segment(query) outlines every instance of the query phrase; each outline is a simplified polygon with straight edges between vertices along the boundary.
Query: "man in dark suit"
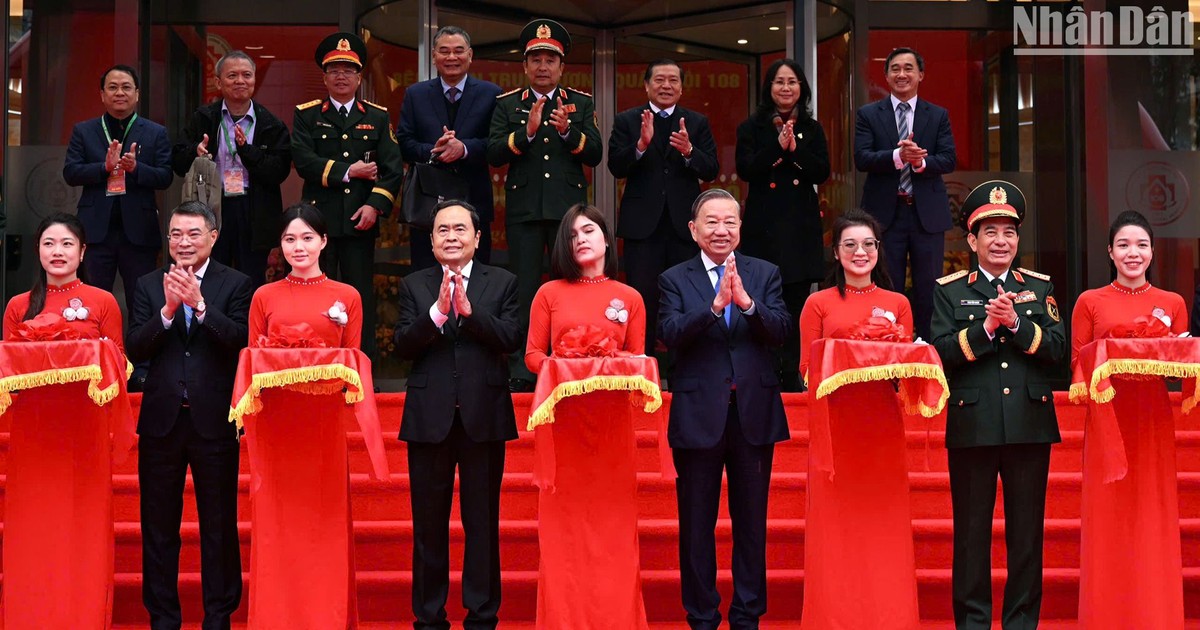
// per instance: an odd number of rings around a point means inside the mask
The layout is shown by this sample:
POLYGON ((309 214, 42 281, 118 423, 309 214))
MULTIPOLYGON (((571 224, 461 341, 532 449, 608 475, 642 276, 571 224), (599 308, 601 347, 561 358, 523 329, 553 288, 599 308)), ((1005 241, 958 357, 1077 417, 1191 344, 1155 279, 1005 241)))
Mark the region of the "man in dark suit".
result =
POLYGON ((190 466, 199 517, 205 630, 227 629, 241 599, 242 585, 237 520, 239 445, 236 429, 228 420, 239 351, 247 345, 247 320, 252 291, 250 278, 209 258, 218 234, 215 217, 206 205, 195 201, 182 203, 171 215, 168 232, 169 250, 174 263, 143 276, 136 285, 134 312, 126 345, 130 360, 150 364, 138 422, 140 506, 143 543, 143 597, 152 630, 179 630, 182 622, 177 583, 184 484, 190 466))
POLYGON ((715 532, 723 471, 728 475, 729 512, 733 523, 733 570, 734 596, 727 615, 731 629, 755 629, 767 606, 766 547, 768 491, 775 443, 790 438, 772 349, 783 344, 791 324, 783 297, 779 268, 763 260, 733 254, 740 241, 741 209, 737 201, 723 189, 710 189, 700 194, 693 205, 690 232, 702 251, 697 257, 668 269, 660 278, 659 336, 678 359, 673 379, 668 437, 677 471, 682 599, 692 629, 716 630, 721 620, 716 582, 715 532))
POLYGON ((399 437, 407 446, 414 533, 413 562, 413 607, 416 630, 449 630, 445 606, 449 581, 449 524, 456 466, 458 471, 462 523, 466 540, 462 582, 466 630, 495 630, 501 598, 499 542, 499 507, 506 441, 518 438, 509 387, 508 355, 523 348, 518 313, 516 277, 509 272, 473 260, 480 239, 479 216, 468 203, 456 200, 440 203, 435 209, 432 243, 438 266, 411 273, 401 284, 399 299, 400 316, 394 340, 401 357, 413 360, 399 437))
MULTIPOLYGON (((538 19, 527 24, 520 35, 519 44, 524 53, 523 68, 530 83, 528 88, 514 90, 499 97, 491 120, 487 160, 494 167, 508 166, 505 188, 506 232, 510 267, 518 279, 518 295, 522 330, 528 329, 530 307, 542 280, 544 254, 553 250, 559 223, 569 208, 577 203, 586 203, 588 183, 583 166, 594 167, 602 160, 603 147, 595 119, 595 107, 591 95, 559 85, 570 48, 570 36, 562 25, 552 20, 538 19)), ((523 356, 518 354, 510 359, 513 391, 532 392, 535 378, 525 365, 523 356)))
POLYGON ((367 57, 365 44, 353 33, 334 33, 316 48, 315 61, 322 68, 329 97, 298 105, 294 114, 292 141, 292 155, 297 172, 304 181, 302 199, 317 207, 324 214, 329 228, 328 243, 321 255, 321 268, 332 277, 338 276, 359 291, 363 306, 362 349, 371 359, 376 359, 376 301, 373 281, 375 242, 379 232, 378 221, 388 216, 401 183, 402 167, 399 151, 386 108, 355 97, 367 57))
POLYGON ((279 218, 283 211, 280 186, 290 174, 291 164, 290 134, 285 124, 262 105, 252 100, 255 88, 256 68, 254 61, 243 51, 236 50, 225 54, 216 63, 216 81, 222 95, 221 99, 197 109, 172 152, 172 165, 176 175, 185 176, 197 157, 215 159, 222 186, 220 236, 213 250, 213 258, 248 275, 256 288, 264 283, 269 251, 279 245, 281 228, 279 218))
POLYGON ((861 205, 883 224, 887 269, 894 285, 903 288, 909 259, 912 266, 912 296, 914 327, 921 338, 929 339, 933 306, 934 281, 943 273, 944 233, 953 226, 943 176, 956 167, 956 153, 947 110, 917 97, 917 89, 924 76, 925 61, 915 50, 899 47, 887 57, 884 70, 891 94, 888 98, 865 105, 857 111, 854 150, 856 168, 867 173, 861 205))
POLYGON ((950 388, 946 434, 954 526, 954 547, 952 585, 955 622, 958 630, 985 630, 992 627, 991 539, 998 475, 1003 484, 1008 576, 1001 619, 1004 630, 1030 630, 1037 629, 1042 596, 1042 562, 1045 501, 1052 443, 1060 442, 1052 391, 1053 371, 1066 357, 1066 339, 1049 277, 1026 269, 1010 269, 1019 244, 1018 230, 1026 207, 1021 191, 1010 183, 997 180, 979 185, 962 205, 969 245, 978 257, 978 270, 964 270, 936 280, 933 343, 943 361, 950 388))
MULTIPOLYGON (((468 75, 473 56, 469 33, 456 26, 440 27, 433 41, 433 61, 439 77, 415 84, 406 89, 401 109, 397 137, 404 161, 410 164, 433 161, 454 171, 469 183, 467 200, 479 212, 481 240, 475 258, 484 263, 490 262, 491 242, 491 222, 494 217, 494 203, 487 161, 487 145, 492 113, 501 89, 493 83, 468 75)), ((410 225, 410 247, 413 271, 436 265, 429 232, 410 225)))
POLYGON ((155 191, 167 189, 173 178, 170 166, 171 147, 164 127, 136 114, 140 93, 137 72, 129 66, 116 65, 101 76, 100 95, 106 111, 101 117, 81 122, 74 126, 65 157, 63 176, 68 185, 84 187, 78 205, 78 215, 86 231, 88 254, 84 261, 90 284, 111 292, 119 270, 125 291, 127 314, 133 311, 133 287, 139 278, 154 268, 162 242, 155 191))
POLYGON ((683 70, 679 64, 669 59, 660 59, 649 64, 645 72, 644 83, 649 103, 621 112, 615 119, 609 142, 608 168, 614 177, 626 179, 618 217, 617 236, 624 239, 624 267, 628 283, 642 295, 647 316, 646 354, 653 355, 657 339, 654 324, 657 320, 658 278, 663 271, 696 255, 697 248, 688 230, 692 203, 700 193, 700 181, 711 181, 716 178, 719 168, 715 142, 706 116, 677 105, 683 92, 683 70))

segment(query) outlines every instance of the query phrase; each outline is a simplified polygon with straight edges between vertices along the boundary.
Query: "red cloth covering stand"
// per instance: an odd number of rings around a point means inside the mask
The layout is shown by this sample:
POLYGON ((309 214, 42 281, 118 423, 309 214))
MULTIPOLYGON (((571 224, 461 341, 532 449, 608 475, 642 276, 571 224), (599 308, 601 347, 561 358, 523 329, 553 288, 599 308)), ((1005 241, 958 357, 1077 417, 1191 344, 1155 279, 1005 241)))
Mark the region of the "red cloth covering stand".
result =
POLYGON ((5 494, 5 517, 3 543, 3 628, 9 630, 59 628, 86 630, 111 627, 114 569, 114 539, 112 501, 112 464, 123 462, 135 441, 136 424, 126 392, 127 362, 112 340, 0 342, 0 412, 12 414, 5 494), (21 390, 14 402, 11 392, 21 390))
POLYGON ((949 394, 940 360, 932 345, 825 338, 813 343, 808 377, 813 398, 810 420, 810 449, 806 516, 803 627, 811 630, 877 628, 912 630, 920 628, 903 414, 919 414, 929 419, 942 411, 949 394))
POLYGON ((358 627, 347 450, 345 430, 352 414, 364 436, 375 479, 388 480, 389 474, 373 390, 370 361, 360 350, 342 348, 248 348, 241 351, 230 419, 245 428, 251 467, 251 538, 249 627, 257 629, 318 630, 358 627))
POLYGON ((1081 350, 1073 375, 1070 395, 1072 402, 1089 404, 1085 438, 1081 519, 1081 568, 1079 618, 1081 628, 1129 628, 1182 629, 1184 625, 1183 586, 1175 446, 1175 426, 1163 377, 1183 378, 1182 412, 1187 415, 1198 405, 1197 379, 1200 375, 1200 341, 1188 338, 1106 338, 1090 343, 1081 350))
POLYGON ((642 594, 639 562, 636 450, 633 409, 657 415, 661 470, 664 478, 676 478, 666 438, 667 416, 658 412, 662 403, 657 362, 648 357, 550 358, 542 365, 533 399, 528 427, 535 432, 535 483, 539 488, 539 534, 540 556, 536 628, 550 630, 639 630, 648 628, 642 594))

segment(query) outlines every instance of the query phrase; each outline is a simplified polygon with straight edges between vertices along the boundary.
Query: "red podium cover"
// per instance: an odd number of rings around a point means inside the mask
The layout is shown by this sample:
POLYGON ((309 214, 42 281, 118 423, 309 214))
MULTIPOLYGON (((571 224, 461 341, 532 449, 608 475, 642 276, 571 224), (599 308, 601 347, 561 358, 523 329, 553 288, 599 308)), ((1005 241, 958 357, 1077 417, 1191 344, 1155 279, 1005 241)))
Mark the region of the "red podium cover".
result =
MULTIPOLYGON (((899 380, 898 394, 905 413, 931 418, 941 413, 949 396, 949 390, 939 357, 932 345, 922 344, 826 338, 813 342, 810 367, 806 380, 816 401, 821 401, 842 387, 851 384, 899 380)), ((837 401, 825 401, 827 405, 814 405, 814 413, 810 418, 810 456, 816 470, 828 473, 831 480, 834 474, 829 421, 830 414, 855 413, 854 408, 840 409, 837 401)))
POLYGON ((328 628, 358 627, 347 450, 345 428, 352 413, 363 433, 375 479, 387 480, 389 475, 375 400, 369 359, 358 349, 291 347, 287 348, 245 348, 241 354, 229 420, 245 428, 251 464, 251 495, 252 521, 249 624, 255 629, 328 628))
POLYGON ((3 626, 9 630, 55 628, 102 628, 110 626, 114 572, 114 539, 112 507, 112 463, 123 461, 134 443, 136 426, 126 392, 127 362, 112 340, 42 341, 37 338, 56 338, 45 330, 17 337, 33 341, 0 343, 0 413, 12 412, 5 498, 5 518, 3 544, 3 626), (11 392, 22 390, 15 402, 11 392))
MULTIPOLYGON (((603 627, 642 630, 648 628, 641 587, 638 531, 636 445, 633 412, 657 413, 662 403, 657 364, 653 358, 614 355, 606 356, 584 355, 579 358, 550 357, 542 364, 527 426, 535 433, 535 483, 539 488, 539 562, 537 627, 548 629, 601 627, 597 620, 604 620, 603 627)), ((666 436, 667 417, 659 412, 658 423, 661 470, 668 479, 675 476, 666 436)))
POLYGON ((1183 582, 1173 415, 1163 377, 1183 378, 1182 411, 1187 414, 1197 407, 1197 379, 1200 375, 1200 342, 1192 338, 1137 336, 1126 338, 1104 338, 1082 347, 1072 375, 1071 402, 1088 403, 1088 422, 1086 426, 1081 509, 1081 565, 1079 615, 1081 628, 1184 628, 1183 582))

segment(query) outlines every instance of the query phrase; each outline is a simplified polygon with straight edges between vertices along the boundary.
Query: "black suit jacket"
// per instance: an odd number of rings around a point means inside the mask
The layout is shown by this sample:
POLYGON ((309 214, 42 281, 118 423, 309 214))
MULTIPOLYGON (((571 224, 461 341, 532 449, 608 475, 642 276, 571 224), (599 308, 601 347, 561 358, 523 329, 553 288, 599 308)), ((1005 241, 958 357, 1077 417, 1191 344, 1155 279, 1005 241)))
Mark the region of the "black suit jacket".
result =
MULTIPOLYGON (((258 103, 253 101, 253 140, 238 148, 237 153, 249 176, 248 201, 252 210, 251 224, 253 249, 268 250, 278 245, 281 228, 278 221, 283 209, 280 186, 291 173, 291 145, 290 134, 283 122, 258 103)), ((219 144, 225 141, 220 131, 222 100, 197 108, 172 151, 172 168, 177 175, 184 177, 196 158, 196 148, 206 133, 209 139, 207 149, 215 160, 219 144)))
POLYGON ((503 269, 486 265, 475 260, 467 286, 467 296, 472 306, 472 316, 461 318, 461 324, 450 319, 440 331, 429 316, 430 307, 437 301, 443 272, 439 265, 407 275, 401 285, 399 297, 400 316, 394 335, 396 348, 402 358, 414 360, 413 368, 407 382, 407 392, 399 439, 412 442, 439 443, 449 435, 457 404, 467 435, 475 442, 512 440, 518 437, 508 382, 509 378, 508 355, 523 346, 522 331, 519 325, 516 276, 503 269))
POLYGON ((677 106, 665 125, 669 131, 678 131, 680 118, 684 120, 693 148, 691 159, 687 160, 669 144, 669 133, 656 132, 652 142, 639 160, 636 155, 636 146, 640 137, 642 112, 649 109, 649 103, 619 113, 615 118, 609 141, 608 169, 614 177, 626 179, 618 216, 617 237, 632 239, 644 239, 650 237, 659 223, 665 207, 669 213, 671 224, 680 238, 690 242, 689 224, 692 203, 700 193, 700 181, 712 181, 719 173, 717 150, 707 117, 702 114, 677 106))
POLYGON ((176 312, 171 329, 163 329, 160 312, 165 304, 163 278, 166 268, 158 269, 138 279, 134 297, 134 312, 126 342, 127 355, 133 363, 149 363, 138 425, 138 434, 163 438, 174 426, 186 390, 196 431, 206 439, 236 438, 236 426, 228 421, 240 349, 247 346, 249 307, 252 295, 252 285, 249 277, 211 259, 200 285, 207 308, 203 323, 194 323, 188 333, 183 307, 176 312))
POLYGON ((743 433, 748 442, 755 445, 765 445, 789 439, 789 431, 780 393, 780 385, 772 349, 783 345, 792 324, 782 296, 782 284, 778 267, 765 261, 739 254, 736 259, 738 270, 747 292, 755 303, 754 315, 745 315, 733 305, 730 326, 710 311, 715 293, 700 255, 669 269, 660 276, 659 338, 677 355, 676 366, 670 385, 672 394, 668 438, 672 448, 710 448, 716 445, 726 429, 728 404, 732 385, 736 383, 738 412, 743 433))
POLYGON ((814 186, 824 183, 830 175, 830 163, 826 138, 819 123, 812 118, 797 120, 794 128, 797 138, 795 151, 785 153, 778 142, 779 132, 772 121, 753 115, 737 128, 736 162, 738 176, 749 185, 743 219, 741 247, 748 255, 765 259, 779 266, 783 283, 810 282, 826 276, 820 205, 814 186))
POLYGON ((133 244, 146 248, 161 249, 162 241, 155 191, 166 189, 173 179, 170 164, 170 144, 164 127, 140 116, 133 122, 124 139, 123 152, 127 152, 134 142, 138 147, 138 167, 126 176, 126 193, 118 197, 106 196, 108 172, 105 167, 105 159, 109 144, 99 118, 84 121, 74 125, 64 161, 63 176, 68 185, 84 187, 78 205, 78 216, 84 226, 88 244, 102 243, 107 237, 114 200, 119 199, 121 216, 126 239, 133 244))
POLYGON ((464 143, 468 155, 451 166, 467 181, 469 188, 467 201, 475 207, 482 220, 491 222, 494 218, 494 203, 487 159, 487 145, 493 110, 501 90, 496 84, 468 75, 459 100, 454 125, 449 122, 446 100, 438 77, 414 84, 406 89, 401 108, 397 136, 403 160, 407 163, 428 162, 432 148, 441 136, 443 125, 455 131, 455 137, 464 143))
MULTIPOLYGON (((863 192, 861 206, 878 219, 886 230, 894 219, 900 172, 895 166, 892 155, 899 141, 896 114, 889 97, 861 107, 857 112, 854 148, 855 163, 857 170, 868 173, 863 192)), ((928 152, 924 171, 912 173, 912 192, 922 228, 927 232, 943 232, 953 227, 948 198, 942 175, 952 172, 956 165, 956 153, 947 110, 918 97, 917 105, 913 118, 914 141, 928 152)))

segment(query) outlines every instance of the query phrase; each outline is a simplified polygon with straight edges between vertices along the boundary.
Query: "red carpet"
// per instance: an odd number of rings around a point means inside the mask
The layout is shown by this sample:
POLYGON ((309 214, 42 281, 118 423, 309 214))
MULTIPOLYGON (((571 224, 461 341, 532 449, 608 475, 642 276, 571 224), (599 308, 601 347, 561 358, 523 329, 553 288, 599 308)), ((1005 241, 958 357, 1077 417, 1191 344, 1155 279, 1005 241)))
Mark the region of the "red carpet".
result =
MULTIPOLYGON (((389 483, 368 480, 369 463, 359 433, 350 434, 352 487, 360 616, 369 628, 399 628, 410 624, 411 527, 404 445, 396 440, 403 403, 403 394, 378 396, 392 476, 389 483)), ((951 543, 950 501, 940 420, 910 420, 908 446, 921 614, 927 628, 951 628, 950 577, 951 543)), ((794 439, 777 446, 770 508, 769 561, 770 599, 767 630, 799 628, 803 587, 804 526, 807 443, 807 396, 785 396, 794 439)), ((1044 627, 1059 630, 1075 627, 1078 591, 1080 472, 1085 409, 1066 404, 1065 394, 1056 399, 1065 442, 1053 451, 1047 511, 1045 595, 1043 609, 1044 627)), ((657 475, 656 435, 648 421, 641 421, 638 434, 641 550, 646 608, 655 628, 685 628, 679 599, 674 486, 657 475)), ((531 483, 533 439, 523 432, 522 439, 509 445, 501 511, 502 558, 505 569, 501 628, 531 628, 536 600, 537 539, 536 530, 537 495, 531 483)), ((141 604, 141 557, 135 456, 114 472, 116 523, 116 587, 114 621, 120 628, 144 627, 146 616, 141 604)), ((1177 439, 1187 618, 1200 620, 1200 420, 1200 416, 1178 420, 1177 439)), ((200 622, 198 530, 191 496, 185 502, 181 588, 186 622, 200 622)), ((717 531, 723 602, 729 602, 729 520, 722 520, 717 531)), ((241 501, 243 566, 249 566, 248 462, 243 448, 241 501)), ((994 549, 994 599, 999 603, 1004 572, 1003 520, 996 521, 994 549)), ((448 609, 452 619, 462 619, 457 577, 453 577, 448 609)), ((461 526, 452 525, 452 567, 461 567, 461 526)), ((0 417, 0 455, 7 454, 9 416, 0 417)), ((527 415, 528 396, 518 397, 518 418, 527 415)), ((0 456, 0 476, 6 472, 7 457, 0 456)), ((245 600, 237 620, 245 622, 245 600)))

